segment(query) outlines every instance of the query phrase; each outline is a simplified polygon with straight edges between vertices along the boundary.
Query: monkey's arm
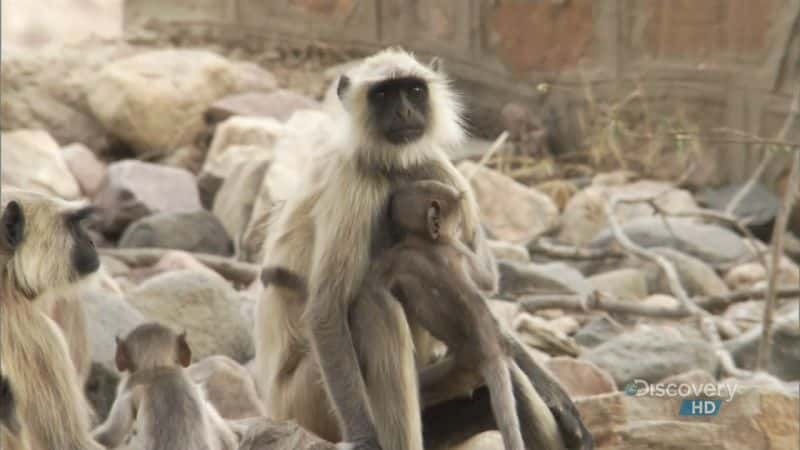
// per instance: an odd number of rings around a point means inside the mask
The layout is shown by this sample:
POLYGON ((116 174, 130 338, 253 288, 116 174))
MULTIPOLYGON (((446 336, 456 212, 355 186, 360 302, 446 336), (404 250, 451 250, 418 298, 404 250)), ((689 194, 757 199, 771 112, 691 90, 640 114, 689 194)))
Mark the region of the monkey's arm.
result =
MULTIPOLYGON (((361 373, 348 320, 349 309, 357 292, 358 279, 362 274, 352 273, 366 267, 368 255, 368 243, 362 242, 369 239, 371 211, 342 211, 335 199, 327 198, 324 193, 317 206, 322 208, 315 210, 316 220, 314 249, 312 259, 313 263, 309 279, 309 295, 306 313, 311 333, 312 347, 321 367, 326 389, 332 402, 342 429, 344 439, 348 442, 365 443, 367 447, 377 448, 377 432, 369 410, 365 383, 361 373)), ((344 186, 340 189, 330 189, 329 192, 348 192, 344 186)))
POLYGON ((114 448, 121 444, 132 428, 136 414, 136 401, 137 397, 134 392, 127 392, 117 397, 105 422, 94 430, 93 436, 96 441, 107 448, 114 448))

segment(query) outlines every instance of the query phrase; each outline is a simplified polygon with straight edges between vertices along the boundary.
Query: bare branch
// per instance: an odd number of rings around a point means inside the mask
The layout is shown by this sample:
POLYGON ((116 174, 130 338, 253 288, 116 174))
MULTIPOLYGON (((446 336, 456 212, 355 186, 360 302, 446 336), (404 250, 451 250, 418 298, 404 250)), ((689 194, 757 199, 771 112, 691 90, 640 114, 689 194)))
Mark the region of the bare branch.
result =
POLYGON ((786 191, 775 221, 771 242, 771 267, 768 280, 768 293, 764 310, 762 336, 758 351, 757 370, 766 370, 769 352, 771 345, 771 334, 773 318, 773 313, 776 297, 781 260, 784 256, 784 237, 800 180, 800 151, 794 154, 786 191))
MULTIPOLYGON (((725 213, 731 215, 735 215, 735 212, 739 205, 758 182, 766 169, 772 162, 776 153, 766 149, 761 161, 746 183, 734 196, 730 201, 725 209, 725 213)), ((775 141, 784 141, 794 122, 800 110, 800 84, 796 90, 789 111, 781 129, 776 137, 775 141)))

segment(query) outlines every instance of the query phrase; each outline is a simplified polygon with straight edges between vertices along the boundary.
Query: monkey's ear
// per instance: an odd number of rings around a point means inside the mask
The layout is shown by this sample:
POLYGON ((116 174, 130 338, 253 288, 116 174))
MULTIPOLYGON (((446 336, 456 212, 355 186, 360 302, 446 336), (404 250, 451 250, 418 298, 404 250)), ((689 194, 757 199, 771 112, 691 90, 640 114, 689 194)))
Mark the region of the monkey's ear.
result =
POLYGON ((429 66, 432 70, 440 74, 443 70, 443 63, 440 57, 435 57, 430 60, 429 66))
POLYGON ((341 75, 338 81, 337 88, 337 95, 341 101, 349 88, 351 84, 350 78, 345 75, 341 75))
POLYGON ((14 201, 10 201, 6 207, 0 220, 2 223, 2 230, 0 230, 0 235, 3 245, 13 250, 17 248, 22 241, 24 235, 25 219, 23 211, 18 202, 14 201))
POLYGON ((188 367, 191 363, 191 350, 186 340, 186 333, 185 331, 177 337, 177 361, 180 365, 184 367, 188 367))
POLYGON ((115 337, 116 345, 116 349, 115 362, 117 369, 121 372, 129 371, 133 371, 133 365, 131 361, 128 349, 126 344, 123 340, 118 337, 115 337))

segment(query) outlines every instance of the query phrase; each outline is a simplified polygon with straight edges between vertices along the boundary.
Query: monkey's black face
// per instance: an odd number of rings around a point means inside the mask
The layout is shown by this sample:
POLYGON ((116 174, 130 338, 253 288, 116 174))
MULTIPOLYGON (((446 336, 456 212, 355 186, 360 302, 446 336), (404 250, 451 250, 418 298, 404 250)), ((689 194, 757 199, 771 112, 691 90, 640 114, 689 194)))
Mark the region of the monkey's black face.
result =
POLYGON ((84 208, 75 212, 69 214, 66 218, 66 224, 73 238, 73 246, 71 254, 71 258, 74 270, 80 276, 85 276, 94 272, 98 269, 100 264, 98 255, 93 242, 84 229, 81 222, 93 213, 92 208, 84 208))
POLYGON ((386 80, 371 86, 367 93, 370 116, 374 121, 373 125, 384 139, 389 142, 398 145, 411 143, 423 136, 427 128, 429 111, 428 88, 424 80, 414 77, 405 77, 386 80))

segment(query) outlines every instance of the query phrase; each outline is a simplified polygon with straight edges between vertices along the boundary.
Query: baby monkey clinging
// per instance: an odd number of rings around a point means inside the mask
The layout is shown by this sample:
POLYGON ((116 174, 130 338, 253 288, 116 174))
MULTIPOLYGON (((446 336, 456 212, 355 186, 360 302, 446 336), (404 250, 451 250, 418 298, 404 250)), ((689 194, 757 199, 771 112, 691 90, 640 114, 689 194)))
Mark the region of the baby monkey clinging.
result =
MULTIPOLYGON (((453 357, 446 361, 450 367, 441 371, 451 373, 454 365, 458 371, 478 372, 489 388, 494 416, 507 450, 525 450, 523 431, 530 447, 540 439, 520 427, 516 403, 518 399, 523 416, 533 415, 540 406, 530 401, 533 387, 511 357, 509 338, 491 312, 481 290, 491 290, 494 281, 484 276, 477 255, 458 239, 462 193, 447 185, 436 181, 419 181, 402 186, 392 193, 388 211, 395 244, 376 257, 365 281, 365 289, 378 295, 388 291, 401 302, 409 318, 417 321, 434 336, 446 344, 453 357), (520 395, 515 399, 515 388, 520 395)), ((303 292, 304 280, 282 268, 266 268, 262 274, 264 285, 273 284, 303 292)), ((423 371, 423 390, 426 383, 423 371)))

